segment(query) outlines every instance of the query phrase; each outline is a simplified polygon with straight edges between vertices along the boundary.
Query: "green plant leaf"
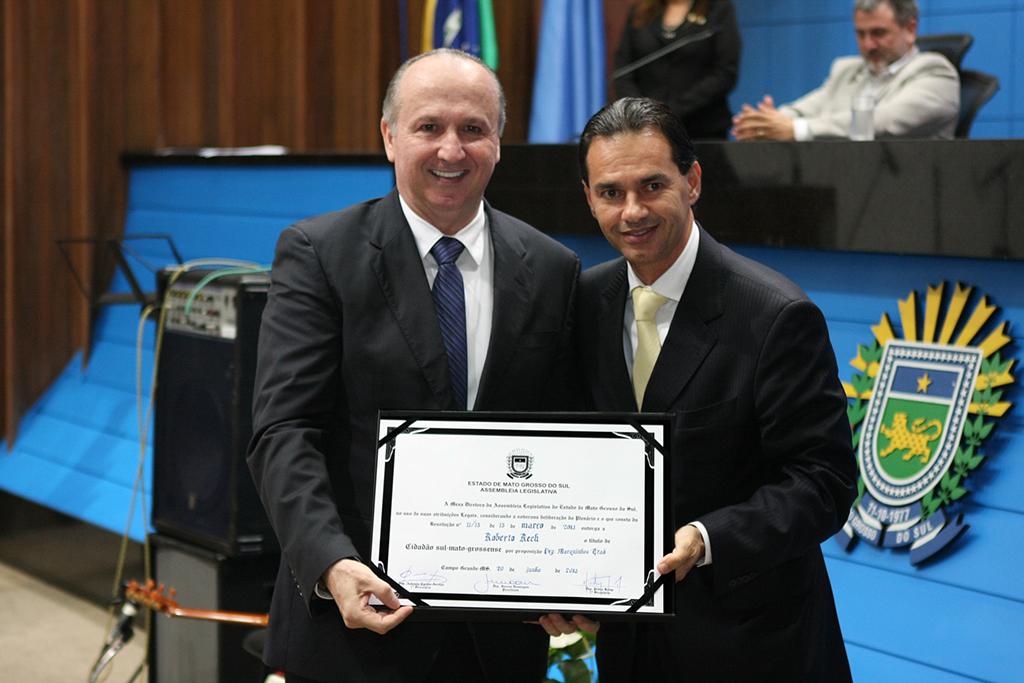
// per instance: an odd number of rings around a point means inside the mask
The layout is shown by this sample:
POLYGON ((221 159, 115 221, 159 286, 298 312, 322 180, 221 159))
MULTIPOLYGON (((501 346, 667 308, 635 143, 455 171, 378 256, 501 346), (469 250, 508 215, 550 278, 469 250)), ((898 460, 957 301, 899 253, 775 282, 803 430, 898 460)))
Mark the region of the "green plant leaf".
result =
POLYGON ((930 490, 923 498, 921 502, 922 512, 922 520, 926 519, 935 511, 932 507, 933 496, 930 490))
POLYGON ((592 675, 585 662, 578 660, 569 660, 558 664, 558 669, 562 674, 566 683, 591 683, 592 679, 592 675))
POLYGON ((866 374, 854 374, 851 378, 851 384, 857 392, 860 395, 872 389, 874 384, 874 379, 866 374))
POLYGON ((867 404, 864 400, 856 399, 853 404, 847 406, 847 414, 851 427, 859 423, 865 417, 867 410, 867 404))
POLYGON ((586 656, 590 654, 591 650, 589 643, 584 639, 581 639, 564 648, 568 653, 571 656, 578 659, 586 656))

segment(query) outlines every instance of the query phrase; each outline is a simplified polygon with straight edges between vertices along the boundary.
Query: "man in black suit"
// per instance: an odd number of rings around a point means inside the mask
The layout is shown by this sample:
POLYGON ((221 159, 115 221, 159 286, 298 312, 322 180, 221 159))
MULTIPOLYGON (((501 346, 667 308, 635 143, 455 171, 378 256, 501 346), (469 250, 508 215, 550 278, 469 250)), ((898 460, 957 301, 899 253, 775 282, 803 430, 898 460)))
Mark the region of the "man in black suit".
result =
POLYGON ((369 559, 377 417, 379 409, 462 410, 534 410, 563 407, 568 399, 572 306, 580 266, 574 254, 529 226, 488 206, 482 194, 499 159, 505 100, 495 74, 473 57, 450 50, 439 50, 410 59, 395 75, 385 97, 381 129, 387 155, 394 165, 397 191, 383 198, 299 222, 284 231, 278 243, 260 337, 249 466, 284 552, 271 608, 266 664, 287 673, 288 681, 356 681, 541 680, 546 666, 547 636, 535 626, 522 624, 406 623, 413 608, 399 605, 390 587, 361 562, 369 559), (368 604, 374 595, 389 608, 381 612, 368 604))
MULTIPOLYGON (((660 573, 676 572, 676 615, 668 625, 602 624, 597 646, 600 681, 711 680, 843 681, 851 678, 820 543, 841 528, 854 497, 856 473, 844 396, 822 314, 792 281, 723 247, 694 221, 692 208, 701 193, 701 169, 684 129, 664 105, 649 99, 627 97, 606 107, 590 120, 580 139, 581 172, 588 203, 606 238, 624 257, 590 269, 581 277, 577 313, 578 350, 590 407, 604 411, 674 412, 672 465, 676 547, 657 565, 660 573)), ((569 632, 577 625, 554 615, 540 620, 549 633, 569 632)), ((593 629, 597 625, 577 616, 575 622, 593 629)))

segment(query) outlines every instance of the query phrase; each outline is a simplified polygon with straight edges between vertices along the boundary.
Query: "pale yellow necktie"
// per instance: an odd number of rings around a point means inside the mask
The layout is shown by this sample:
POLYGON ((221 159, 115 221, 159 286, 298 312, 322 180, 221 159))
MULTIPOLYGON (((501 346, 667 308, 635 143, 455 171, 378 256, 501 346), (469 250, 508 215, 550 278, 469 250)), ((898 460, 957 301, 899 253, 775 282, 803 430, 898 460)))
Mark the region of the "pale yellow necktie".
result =
POLYGON ((661 344, 655 320, 656 313, 668 299, 658 294, 648 287, 637 287, 631 290, 637 327, 637 346, 634 352, 633 375, 633 387, 638 408, 642 408, 645 391, 661 348, 661 344))

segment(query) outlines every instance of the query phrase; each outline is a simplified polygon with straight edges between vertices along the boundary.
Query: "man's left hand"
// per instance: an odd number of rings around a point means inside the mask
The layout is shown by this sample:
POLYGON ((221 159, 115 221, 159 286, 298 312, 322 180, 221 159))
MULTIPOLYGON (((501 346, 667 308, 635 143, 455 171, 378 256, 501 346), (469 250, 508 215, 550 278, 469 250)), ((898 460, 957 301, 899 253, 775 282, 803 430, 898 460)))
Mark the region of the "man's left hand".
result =
POLYGON ((675 547, 672 552, 662 558, 657 565, 657 570, 663 575, 675 570, 675 577, 677 582, 681 581, 687 574, 705 554, 705 548, 703 538, 699 530, 691 525, 686 525, 675 531, 675 547))

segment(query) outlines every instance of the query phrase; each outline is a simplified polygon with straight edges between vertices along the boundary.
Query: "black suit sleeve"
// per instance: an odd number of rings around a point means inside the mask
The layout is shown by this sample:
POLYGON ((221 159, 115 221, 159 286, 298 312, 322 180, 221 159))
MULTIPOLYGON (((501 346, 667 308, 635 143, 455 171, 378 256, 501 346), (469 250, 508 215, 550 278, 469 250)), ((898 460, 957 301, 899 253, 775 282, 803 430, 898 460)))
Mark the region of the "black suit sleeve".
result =
POLYGON ((761 445, 758 466, 764 474, 764 481, 747 500, 715 510, 699 518, 709 532, 716 592, 735 588, 788 561, 801 556, 836 532, 843 525, 855 494, 856 466, 852 453, 851 434, 846 413, 846 399, 838 379, 835 359, 821 311, 807 300, 794 300, 782 307, 772 323, 756 361, 754 406, 761 445))
POLYGON ((314 600, 314 585, 328 567, 340 558, 360 555, 345 531, 333 499, 325 457, 326 445, 340 394, 341 308, 332 293, 313 245, 299 227, 292 227, 283 232, 277 247, 272 273, 272 284, 261 322, 253 408, 253 433, 248 460, 260 495, 300 593, 307 604, 314 600))
POLYGON ((574 341, 576 318, 575 314, 580 268, 579 258, 575 258, 570 292, 565 304, 564 324, 560 334, 553 375, 547 385, 542 406, 543 410, 562 411, 578 411, 584 409, 582 381, 574 341))

